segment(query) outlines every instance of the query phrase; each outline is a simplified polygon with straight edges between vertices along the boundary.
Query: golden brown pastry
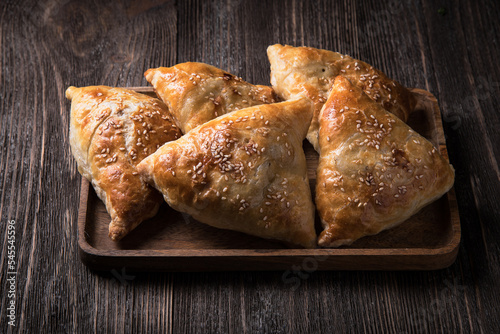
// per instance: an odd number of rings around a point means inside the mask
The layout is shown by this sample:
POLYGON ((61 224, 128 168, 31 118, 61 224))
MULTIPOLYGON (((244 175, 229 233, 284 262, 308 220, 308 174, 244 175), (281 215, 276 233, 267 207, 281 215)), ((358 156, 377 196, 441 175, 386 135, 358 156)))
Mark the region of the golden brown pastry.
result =
POLYGON ((192 130, 178 140, 166 144, 138 165, 138 169, 143 178, 162 192, 167 203, 176 210, 190 214, 199 221, 218 228, 233 230, 265 238, 270 238, 305 247, 313 247, 317 244, 314 226, 314 209, 306 169, 306 161, 302 146, 312 114, 306 110, 312 108, 312 103, 307 97, 294 101, 256 106, 236 111, 217 118, 192 130))
POLYGON ((336 77, 342 75, 347 78, 355 85, 363 90, 370 98, 401 119, 406 122, 410 113, 414 109, 416 102, 412 94, 404 87, 367 63, 336 52, 308 47, 297 47, 277 44, 268 47, 267 51, 269 60, 271 64, 271 84, 277 95, 284 100, 297 98, 299 96, 306 96, 313 100, 315 105, 313 118, 308 133, 307 138, 318 152, 318 131, 319 127, 318 116, 336 77))
POLYGON ((319 116, 319 135, 320 155, 317 173, 316 204, 324 229, 319 238, 319 246, 334 247, 350 244, 363 236, 376 234, 383 230, 396 226, 417 212, 427 204, 439 198, 452 187, 454 180, 454 171, 451 165, 441 156, 433 145, 392 114, 388 112, 372 100, 359 88, 350 83, 345 77, 337 76, 328 99, 319 116))
POLYGON ((253 85, 244 81, 238 77, 213 66, 202 63, 186 62, 167 68, 163 67, 146 70, 145 75, 147 81, 151 83, 158 95, 168 106, 184 134, 197 126, 217 117, 230 112, 255 105, 277 102, 272 88, 267 86, 253 85))
POLYGON ((90 181, 100 199, 104 202, 112 220, 109 226, 109 237, 114 240, 119 240, 143 221, 155 215, 162 201, 161 194, 141 180, 135 167, 140 161, 166 142, 181 137, 180 131, 174 124, 165 104, 159 100, 124 89, 101 86, 90 86, 81 88, 69 87, 66 92, 66 96, 71 102, 70 145, 80 173, 90 181))

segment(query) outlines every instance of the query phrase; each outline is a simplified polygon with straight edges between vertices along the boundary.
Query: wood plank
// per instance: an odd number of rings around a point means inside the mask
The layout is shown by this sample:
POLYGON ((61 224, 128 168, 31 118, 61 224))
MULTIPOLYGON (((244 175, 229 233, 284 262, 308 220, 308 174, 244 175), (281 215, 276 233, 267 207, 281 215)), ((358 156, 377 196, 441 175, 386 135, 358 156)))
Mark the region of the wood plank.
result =
POLYGON ((69 149, 68 135, 69 123, 69 105, 64 96, 66 86, 99 84, 118 85, 144 85, 143 71, 152 64, 152 58, 175 60, 177 18, 174 3, 156 4, 153 10, 128 8, 131 4, 116 2, 105 4, 90 2, 50 1, 16 3, 4 0, 0 4, 0 64, 1 68, 0 107, 0 205, 2 224, 11 219, 16 221, 17 278, 16 291, 16 327, 9 327, 6 318, 8 302, 6 290, 6 234, 2 227, 0 237, 2 241, 0 283, 1 308, 0 332, 43 332, 47 333, 70 332, 168 332, 171 328, 172 277, 168 275, 157 277, 136 277, 127 281, 121 267, 98 276, 88 270, 79 260, 76 235, 77 209, 80 178, 69 149), (161 38, 162 44, 155 42, 150 36, 161 38), (146 312, 141 310, 148 304, 146 312))

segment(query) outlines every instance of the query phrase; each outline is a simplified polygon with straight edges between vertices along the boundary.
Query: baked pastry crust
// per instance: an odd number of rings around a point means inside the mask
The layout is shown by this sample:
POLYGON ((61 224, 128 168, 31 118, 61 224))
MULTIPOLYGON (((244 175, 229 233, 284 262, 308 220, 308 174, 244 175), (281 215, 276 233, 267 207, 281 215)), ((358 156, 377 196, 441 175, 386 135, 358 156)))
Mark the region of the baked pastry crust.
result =
POLYGON ((316 204, 324 229, 318 240, 319 246, 334 247, 350 244, 363 236, 376 234, 383 230, 396 226, 404 221, 429 203, 439 198, 452 187, 454 180, 454 170, 431 143, 367 96, 361 89, 355 86, 344 77, 337 76, 329 97, 320 114, 319 120, 320 126, 319 135, 320 155, 317 173, 316 204))
POLYGON ((166 144, 138 165, 138 170, 143 178, 163 193, 165 200, 172 208, 189 214, 199 221, 218 228, 238 231, 265 238, 275 239, 309 248, 316 246, 316 234, 314 226, 314 207, 307 175, 305 155, 302 146, 312 114, 306 110, 312 109, 312 102, 305 97, 298 100, 257 106, 236 111, 217 118, 192 130, 178 140, 166 144))
POLYGON ((268 47, 267 51, 269 60, 271 64, 271 84, 277 95, 284 100, 297 98, 299 96, 307 96, 315 103, 314 114, 308 133, 307 138, 318 152, 319 148, 318 139, 319 123, 318 119, 319 113, 337 76, 341 75, 347 78, 355 85, 363 90, 370 98, 401 119, 406 122, 410 113, 416 105, 416 101, 411 92, 397 82, 389 78, 381 71, 364 62, 336 52, 308 47, 296 47, 277 44, 268 47))
POLYGON ((208 64, 192 62, 186 62, 168 68, 164 67, 146 70, 145 75, 147 81, 151 83, 159 96, 167 105, 177 121, 177 124, 185 134, 195 127, 219 116, 237 110, 256 105, 278 102, 271 87, 251 84, 234 75, 208 64))
POLYGON ((90 86, 81 88, 69 87, 66 91, 66 96, 71 102, 70 143, 73 154, 77 162, 80 173, 91 182, 99 198, 103 201, 110 216, 109 237, 115 241, 122 238, 143 221, 155 215, 162 201, 161 194, 141 180, 135 167, 144 158, 153 152, 165 142, 179 138, 181 134, 171 117, 165 104, 161 101, 129 90, 104 86, 90 86))

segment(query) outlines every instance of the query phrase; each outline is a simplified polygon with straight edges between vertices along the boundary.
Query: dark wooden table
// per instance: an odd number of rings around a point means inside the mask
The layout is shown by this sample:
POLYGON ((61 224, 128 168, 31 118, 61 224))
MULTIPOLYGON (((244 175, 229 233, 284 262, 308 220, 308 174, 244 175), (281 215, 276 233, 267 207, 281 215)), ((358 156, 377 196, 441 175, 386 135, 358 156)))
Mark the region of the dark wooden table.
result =
POLYGON ((107 4, 90 1, 46 0, 0 2, 0 209, 1 213, 0 310, 0 332, 53 333, 94 332, 253 333, 326 332, 469 333, 500 333, 500 173, 497 159, 500 155, 500 44, 500 3, 496 1, 370 1, 171 1, 153 0, 111 1, 107 4), (81 177, 68 147, 69 105, 63 94, 68 85, 147 86, 143 73, 148 67, 167 66, 186 61, 201 61, 226 69, 253 83, 269 84, 269 67, 265 51, 268 45, 276 43, 313 46, 347 53, 376 66, 405 85, 430 90, 440 102, 450 159, 456 170, 455 188, 460 212, 462 240, 457 261, 448 269, 426 272, 302 272, 299 286, 287 284, 282 272, 165 273, 128 273, 125 268, 96 274, 81 263, 78 253, 76 226, 81 177), (9 280, 9 232, 15 229, 15 280, 9 280), (15 294, 15 327, 9 326, 10 293, 15 294))

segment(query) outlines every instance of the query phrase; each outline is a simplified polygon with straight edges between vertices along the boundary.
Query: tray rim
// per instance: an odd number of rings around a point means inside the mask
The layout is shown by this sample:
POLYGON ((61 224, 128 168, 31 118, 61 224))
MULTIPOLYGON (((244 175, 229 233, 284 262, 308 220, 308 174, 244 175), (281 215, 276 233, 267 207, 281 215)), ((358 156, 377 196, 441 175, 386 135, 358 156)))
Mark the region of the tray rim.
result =
MULTIPOLYGON (((104 250, 98 249, 89 244, 85 237, 85 230, 89 208, 88 203, 90 193, 90 182, 82 176, 78 216, 78 245, 80 257, 83 263, 92 269, 101 270, 108 270, 112 267, 126 267, 135 271, 232 271, 253 270, 253 271, 290 269, 291 263, 299 263, 313 257, 328 257, 318 264, 317 270, 434 270, 443 269, 453 264, 457 256, 461 238, 460 220, 454 187, 445 194, 449 207, 449 216, 451 231, 451 237, 448 243, 438 248, 324 248, 308 249, 170 249, 148 250, 104 250), (195 259, 222 259, 220 258, 245 260, 264 259, 275 259, 281 261, 268 266, 241 268, 225 265, 207 268, 197 265, 195 259), (186 257, 193 259, 194 264, 185 263, 178 268, 174 261, 173 266, 157 263, 148 268, 143 268, 132 263, 136 260, 179 260, 185 262, 186 257), (344 260, 352 258, 364 259, 365 266, 351 265, 344 260), (369 266, 369 262, 378 259, 383 261, 369 266), (408 264, 408 260, 416 261, 408 264), (396 263, 400 266, 395 268, 396 263)), ((413 88, 409 90, 415 95, 421 95, 433 102, 435 129, 438 133, 438 143, 441 154, 449 161, 440 112, 437 100, 433 94, 423 89, 413 88)), ((141 93, 154 95, 154 87, 123 87, 141 93)))

